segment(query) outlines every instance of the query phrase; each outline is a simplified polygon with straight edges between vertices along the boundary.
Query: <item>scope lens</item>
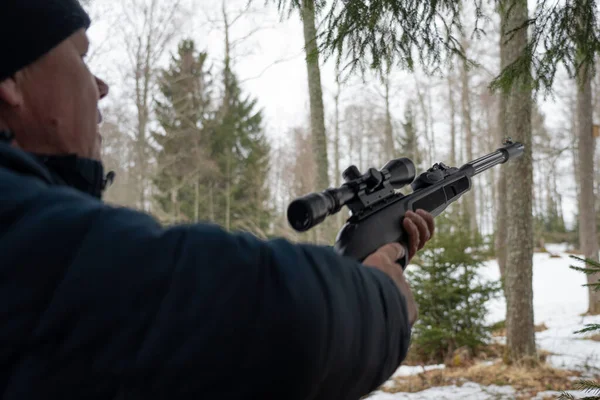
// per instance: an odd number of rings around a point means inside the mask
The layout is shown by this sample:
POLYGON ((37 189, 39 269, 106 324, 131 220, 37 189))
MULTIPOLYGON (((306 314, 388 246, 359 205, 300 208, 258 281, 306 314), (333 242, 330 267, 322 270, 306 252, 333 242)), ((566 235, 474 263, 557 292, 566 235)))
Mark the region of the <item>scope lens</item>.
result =
POLYGON ((416 176, 416 169, 414 164, 411 159, 405 158, 401 158, 392 160, 385 165, 383 169, 387 169, 391 175, 390 182, 393 187, 398 189, 403 187, 413 182, 416 176))
POLYGON ((332 209, 333 205, 332 199, 328 196, 322 193, 314 193, 293 201, 288 208, 288 221, 294 229, 301 232, 306 231, 319 224, 328 216, 332 209))
POLYGON ((296 200, 289 205, 288 210, 288 220, 294 229, 298 231, 305 231, 309 229, 312 225, 312 220, 310 210, 305 202, 301 200, 296 200))

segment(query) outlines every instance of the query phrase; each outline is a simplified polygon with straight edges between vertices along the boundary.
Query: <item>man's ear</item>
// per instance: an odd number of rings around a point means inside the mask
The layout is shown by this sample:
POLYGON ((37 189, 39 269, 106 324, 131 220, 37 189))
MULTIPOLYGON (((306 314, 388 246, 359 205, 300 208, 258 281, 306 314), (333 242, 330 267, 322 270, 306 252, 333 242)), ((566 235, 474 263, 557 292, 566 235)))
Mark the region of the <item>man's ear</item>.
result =
POLYGON ((0 82, 0 104, 3 103, 11 107, 17 107, 22 103, 23 99, 22 94, 20 90, 14 77, 10 77, 0 82))

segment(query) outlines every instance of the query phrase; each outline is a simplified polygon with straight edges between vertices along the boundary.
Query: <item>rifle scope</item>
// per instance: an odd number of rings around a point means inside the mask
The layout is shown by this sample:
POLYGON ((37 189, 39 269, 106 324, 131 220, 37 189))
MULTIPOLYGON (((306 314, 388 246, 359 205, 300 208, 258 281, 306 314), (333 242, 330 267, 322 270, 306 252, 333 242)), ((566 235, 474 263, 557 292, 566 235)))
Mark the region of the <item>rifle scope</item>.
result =
POLYGON ((289 205, 287 215, 289 223, 296 231, 303 232, 308 230, 324 221, 326 217, 340 211, 342 207, 356 200, 359 196, 367 198, 367 205, 370 200, 368 195, 373 192, 377 192, 373 197, 373 203, 380 199, 387 188, 390 194, 413 182, 416 176, 415 164, 409 158, 400 158, 389 161, 380 171, 372 168, 362 175, 356 166, 351 166, 342 174, 346 183, 339 188, 331 188, 319 193, 313 193, 295 200, 289 205))

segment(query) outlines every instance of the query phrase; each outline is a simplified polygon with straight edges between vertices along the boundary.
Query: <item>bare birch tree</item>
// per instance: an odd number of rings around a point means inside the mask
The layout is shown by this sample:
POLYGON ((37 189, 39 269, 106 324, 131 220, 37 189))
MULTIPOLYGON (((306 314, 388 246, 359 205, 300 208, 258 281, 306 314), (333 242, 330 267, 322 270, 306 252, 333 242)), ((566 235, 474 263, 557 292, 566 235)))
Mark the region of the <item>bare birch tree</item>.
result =
POLYGON ((149 201, 150 159, 149 126, 151 122, 152 110, 152 101, 156 88, 156 77, 160 61, 182 22, 181 0, 174 0, 167 3, 156 0, 128 0, 121 4, 125 23, 121 25, 123 37, 131 70, 128 74, 133 84, 135 108, 137 115, 134 134, 135 158, 135 170, 137 175, 138 193, 138 207, 143 210, 149 210, 150 205, 149 201))

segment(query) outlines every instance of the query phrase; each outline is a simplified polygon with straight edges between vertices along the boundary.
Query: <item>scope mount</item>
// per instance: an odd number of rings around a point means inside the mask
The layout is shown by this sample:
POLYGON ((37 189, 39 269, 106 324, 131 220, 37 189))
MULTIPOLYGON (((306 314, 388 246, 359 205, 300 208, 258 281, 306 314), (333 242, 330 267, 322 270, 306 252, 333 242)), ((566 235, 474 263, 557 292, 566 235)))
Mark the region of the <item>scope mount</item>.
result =
POLYGON ((356 166, 352 165, 344 171, 343 176, 346 183, 343 185, 348 187, 355 195, 354 199, 346 204, 354 216, 359 214, 384 199, 392 196, 396 194, 396 190, 390 181, 391 175, 390 171, 386 168, 379 170, 370 167, 365 174, 361 174, 356 166))
POLYGON ((428 187, 440 181, 444 180, 447 176, 451 175, 459 170, 459 169, 455 167, 451 167, 441 162, 435 164, 429 169, 421 174, 411 185, 414 191, 423 188, 428 187))

